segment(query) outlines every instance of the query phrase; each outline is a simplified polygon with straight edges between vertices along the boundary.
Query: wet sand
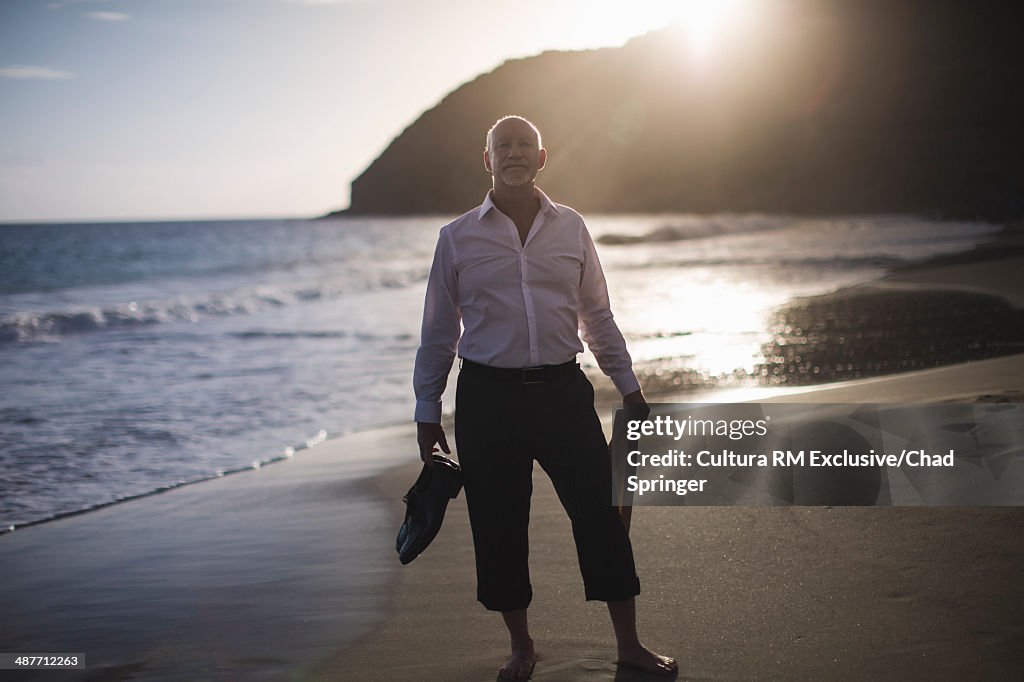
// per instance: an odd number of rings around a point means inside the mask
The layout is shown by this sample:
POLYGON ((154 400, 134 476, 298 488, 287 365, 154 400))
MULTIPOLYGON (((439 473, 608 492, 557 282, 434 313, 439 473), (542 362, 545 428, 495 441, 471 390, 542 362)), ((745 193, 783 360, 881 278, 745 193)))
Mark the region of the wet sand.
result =
POLYGON ((294 459, 106 507, 92 512, 16 530, 0 537, 0 652, 84 654, 87 670, 49 673, 23 671, 0 678, 26 680, 257 680, 312 679, 306 667, 380 624, 388 605, 393 554, 393 500, 379 495, 365 477, 381 467, 370 459, 406 453, 411 429, 403 426, 347 436, 301 452, 294 459))

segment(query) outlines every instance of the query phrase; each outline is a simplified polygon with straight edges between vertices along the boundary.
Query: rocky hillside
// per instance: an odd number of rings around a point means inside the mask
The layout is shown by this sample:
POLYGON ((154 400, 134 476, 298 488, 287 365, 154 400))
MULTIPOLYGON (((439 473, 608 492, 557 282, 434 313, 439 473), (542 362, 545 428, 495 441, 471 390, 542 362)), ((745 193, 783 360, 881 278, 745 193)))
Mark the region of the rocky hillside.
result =
POLYGON ((1022 94, 1024 3, 944 0, 791 0, 772 3, 774 18, 740 38, 721 43, 701 61, 687 47, 685 33, 671 27, 636 39, 619 48, 577 52, 551 52, 507 63, 459 87, 405 129, 352 184, 350 214, 460 213, 479 203, 490 182, 480 162, 485 130, 500 114, 519 113, 538 123, 551 158, 538 183, 556 200, 587 212, 750 211, 801 213, 913 212, 936 216, 1003 218, 1024 216, 1024 98, 1022 94))

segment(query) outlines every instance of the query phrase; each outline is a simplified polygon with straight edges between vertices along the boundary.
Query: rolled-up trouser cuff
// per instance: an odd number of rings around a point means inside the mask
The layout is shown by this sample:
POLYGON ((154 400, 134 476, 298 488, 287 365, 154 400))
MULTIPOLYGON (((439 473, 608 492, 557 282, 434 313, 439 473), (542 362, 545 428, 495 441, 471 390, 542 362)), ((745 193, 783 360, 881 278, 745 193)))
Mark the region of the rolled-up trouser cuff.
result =
POLYGON ((531 604, 533 595, 531 587, 525 594, 517 595, 504 594, 489 596, 484 594, 478 590, 477 599, 487 610, 505 612, 519 610, 528 608, 531 604))
POLYGON ((625 600, 636 596, 640 594, 640 583, 639 578, 634 576, 632 582, 617 589, 595 589, 585 588, 585 597, 587 601, 595 601, 613 602, 625 600))

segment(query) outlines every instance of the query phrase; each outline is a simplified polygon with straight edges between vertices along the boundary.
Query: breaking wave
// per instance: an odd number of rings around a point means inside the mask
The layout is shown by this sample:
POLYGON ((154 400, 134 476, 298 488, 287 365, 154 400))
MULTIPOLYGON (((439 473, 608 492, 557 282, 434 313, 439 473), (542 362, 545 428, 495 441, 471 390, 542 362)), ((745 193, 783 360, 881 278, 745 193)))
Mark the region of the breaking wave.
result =
POLYGON ((595 239, 599 243, 609 245, 618 245, 671 242, 707 238, 733 234, 774 230, 792 226, 794 220, 779 216, 743 215, 732 215, 725 214, 713 218, 695 217, 691 219, 663 225, 640 235, 613 233, 606 234, 595 239))
POLYGON ((785 258, 753 256, 744 257, 677 259, 619 266, 625 269, 647 269, 653 267, 707 267, 730 266, 770 266, 783 268, 802 267, 813 267, 837 270, 837 271, 866 268, 894 269, 916 261, 887 255, 860 255, 854 256, 811 257, 785 258))
POLYGON ((59 310, 15 312, 0 317, 0 343, 41 343, 58 341, 65 336, 106 330, 138 327, 170 322, 196 322, 204 317, 242 315, 308 301, 336 299, 344 295, 380 289, 401 288, 425 279, 427 272, 423 269, 404 273, 391 273, 371 281, 351 279, 312 286, 276 289, 265 287, 248 288, 209 294, 202 298, 182 297, 173 300, 133 301, 106 307, 78 305, 59 310))

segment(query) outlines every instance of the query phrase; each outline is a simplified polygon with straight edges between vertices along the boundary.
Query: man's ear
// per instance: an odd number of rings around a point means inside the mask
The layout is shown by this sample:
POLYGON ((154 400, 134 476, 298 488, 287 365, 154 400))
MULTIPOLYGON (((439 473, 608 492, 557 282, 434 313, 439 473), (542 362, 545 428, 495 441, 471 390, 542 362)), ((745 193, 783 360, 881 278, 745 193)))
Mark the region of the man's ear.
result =
POLYGON ((483 155, 484 166, 488 173, 492 172, 491 162, 488 150, 484 150, 483 155))
POLYGON ((547 156, 547 150, 543 148, 539 149, 538 162, 538 171, 544 168, 546 164, 547 156))

